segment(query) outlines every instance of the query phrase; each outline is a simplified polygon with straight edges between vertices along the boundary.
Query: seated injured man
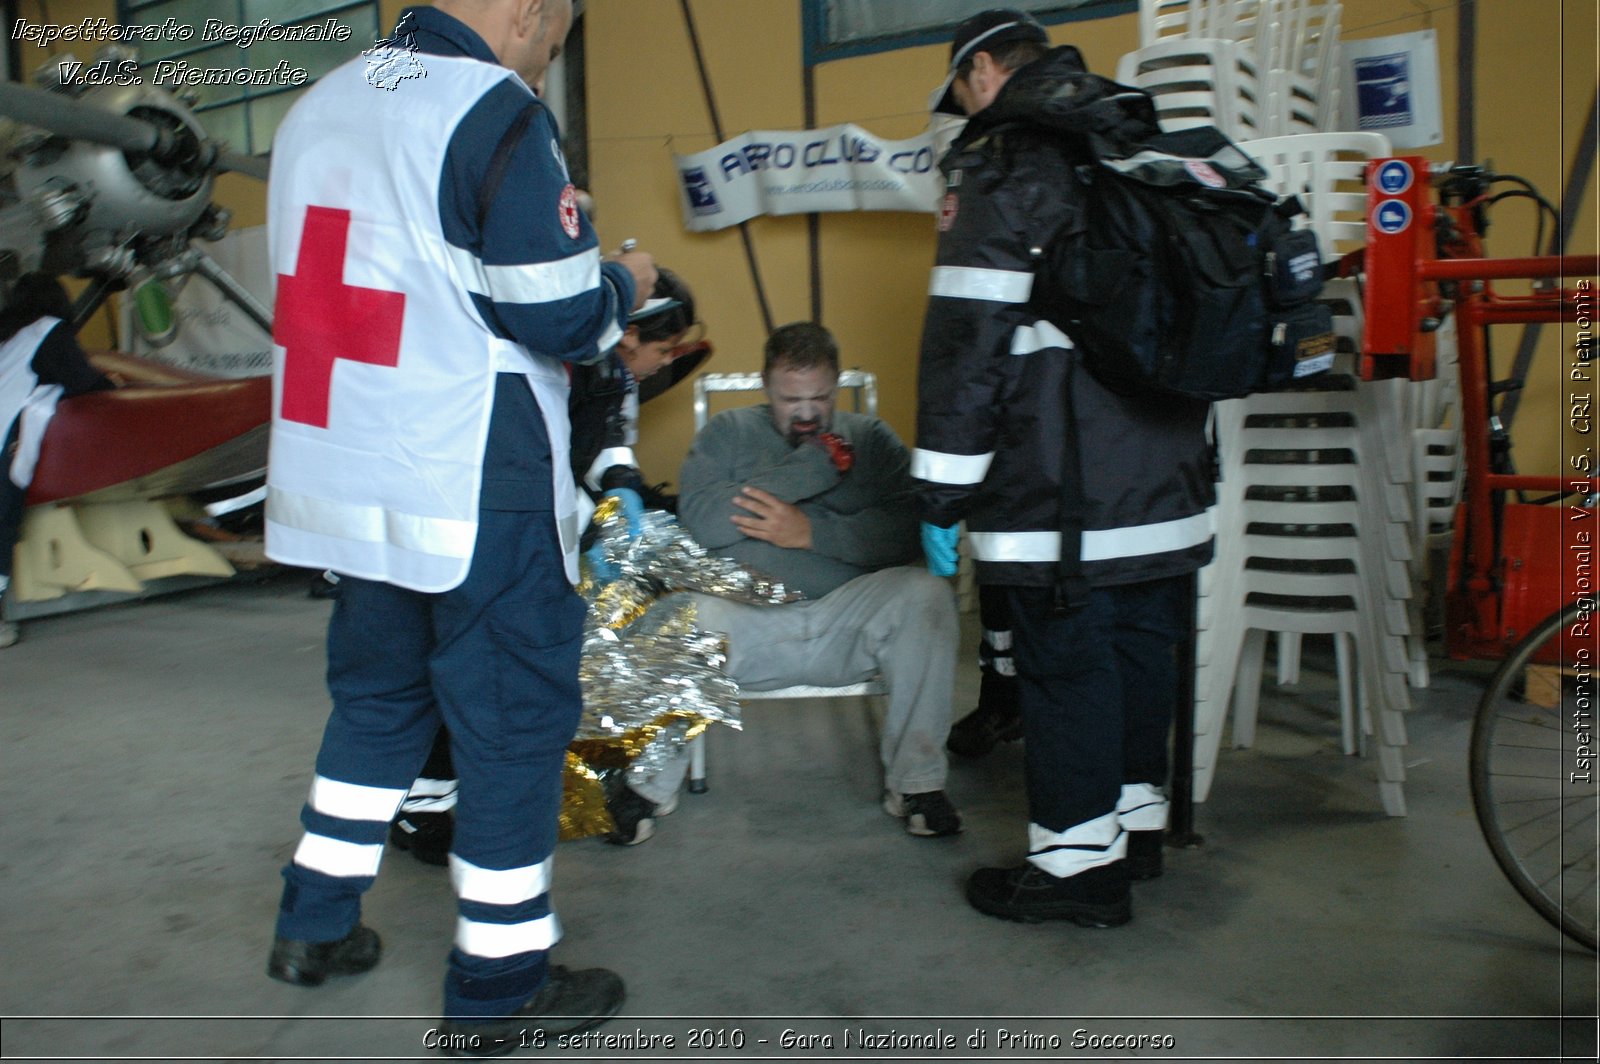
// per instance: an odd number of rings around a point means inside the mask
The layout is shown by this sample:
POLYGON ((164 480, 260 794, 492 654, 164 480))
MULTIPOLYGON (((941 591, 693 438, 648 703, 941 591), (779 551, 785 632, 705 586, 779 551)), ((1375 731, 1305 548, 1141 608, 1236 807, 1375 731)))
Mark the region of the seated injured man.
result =
MULTIPOLYGON (((889 690, 880 751, 885 774, 883 808, 915 836, 949 836, 961 831, 961 817, 945 794, 946 758, 959 630, 953 588, 923 568, 909 452, 886 423, 875 417, 836 409, 840 358, 834 336, 820 325, 800 321, 777 329, 766 343, 763 381, 767 403, 719 413, 697 435, 680 474, 679 520, 700 545, 803 593, 803 600, 777 605, 752 605, 695 593, 699 628, 727 636, 727 671, 743 690, 766 691, 797 685, 839 686, 879 678, 889 690)), ((626 792, 611 807, 619 829, 608 841, 631 845, 651 836, 655 819, 675 808, 687 760, 687 754, 647 780, 630 779, 626 792)))

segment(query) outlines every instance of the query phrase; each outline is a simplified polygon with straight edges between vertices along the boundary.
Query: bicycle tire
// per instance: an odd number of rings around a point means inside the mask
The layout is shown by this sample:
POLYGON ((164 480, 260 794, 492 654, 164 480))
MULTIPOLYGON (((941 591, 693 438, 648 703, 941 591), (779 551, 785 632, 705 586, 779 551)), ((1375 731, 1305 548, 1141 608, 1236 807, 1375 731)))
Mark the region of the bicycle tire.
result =
POLYGON ((1496 862, 1518 892, 1545 919, 1587 949, 1596 950, 1598 915, 1596 865, 1597 767, 1592 758, 1585 763, 1580 748, 1595 749, 1594 709, 1596 668, 1592 600, 1578 600, 1549 616, 1520 640, 1494 674, 1475 712, 1470 749, 1471 792, 1479 825, 1496 862), (1525 671, 1541 657, 1549 659, 1549 644, 1580 623, 1584 626, 1577 668, 1555 672, 1555 707, 1540 704, 1540 698, 1550 696, 1550 674, 1535 678, 1543 687, 1542 696, 1529 699, 1525 686, 1531 676, 1525 671))

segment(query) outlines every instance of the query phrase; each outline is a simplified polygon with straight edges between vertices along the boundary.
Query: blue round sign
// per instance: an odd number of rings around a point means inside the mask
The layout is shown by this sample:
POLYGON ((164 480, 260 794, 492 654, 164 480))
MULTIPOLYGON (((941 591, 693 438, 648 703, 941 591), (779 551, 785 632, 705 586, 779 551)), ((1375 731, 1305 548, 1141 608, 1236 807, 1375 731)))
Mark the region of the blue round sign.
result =
POLYGON ((1400 160, 1390 160, 1380 165, 1375 176, 1376 183, 1381 192, 1390 195, 1397 195, 1407 190, 1413 182, 1413 170, 1409 164, 1400 160))
POLYGON ((1396 200, 1382 202, 1374 211, 1374 223, 1381 232, 1391 234, 1402 232, 1409 226, 1411 219, 1411 210, 1404 202, 1396 200))

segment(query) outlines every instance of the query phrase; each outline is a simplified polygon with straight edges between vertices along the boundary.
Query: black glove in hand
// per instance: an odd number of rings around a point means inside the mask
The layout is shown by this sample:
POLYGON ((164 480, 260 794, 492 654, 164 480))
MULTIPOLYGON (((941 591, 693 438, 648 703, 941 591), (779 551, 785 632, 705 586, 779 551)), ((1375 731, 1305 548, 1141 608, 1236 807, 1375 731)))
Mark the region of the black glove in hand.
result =
POLYGON ((822 433, 808 437, 806 442, 819 447, 828 455, 830 461, 839 473, 846 473, 853 467, 854 453, 852 445, 835 433, 822 433))

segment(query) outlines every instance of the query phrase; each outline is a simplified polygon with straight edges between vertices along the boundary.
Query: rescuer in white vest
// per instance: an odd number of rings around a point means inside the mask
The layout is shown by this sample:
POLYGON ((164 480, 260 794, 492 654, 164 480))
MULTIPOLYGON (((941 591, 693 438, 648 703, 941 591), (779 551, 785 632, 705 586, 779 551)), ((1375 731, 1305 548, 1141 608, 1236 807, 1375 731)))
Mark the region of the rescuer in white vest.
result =
POLYGON ((524 1033, 580 1031, 617 1011, 623 982, 607 970, 569 971, 546 961, 561 932, 549 896, 564 752, 580 716, 578 665, 584 604, 574 591, 578 530, 568 448, 567 367, 604 357, 657 275, 650 256, 635 251, 604 262, 569 179, 555 123, 533 89, 561 47, 572 20, 571 0, 438 0, 434 8, 406 9, 392 38, 323 77, 292 109, 274 139, 268 217, 276 289, 273 434, 268 478, 267 551, 276 561, 339 573, 340 592, 328 633, 328 679, 333 705, 302 820, 306 831, 288 867, 268 975, 300 986, 370 969, 379 959, 378 935, 360 923, 360 898, 376 876, 387 830, 441 723, 449 726, 460 788, 450 865, 460 907, 436 1045, 447 1052, 483 1056, 513 1050, 524 1033))

